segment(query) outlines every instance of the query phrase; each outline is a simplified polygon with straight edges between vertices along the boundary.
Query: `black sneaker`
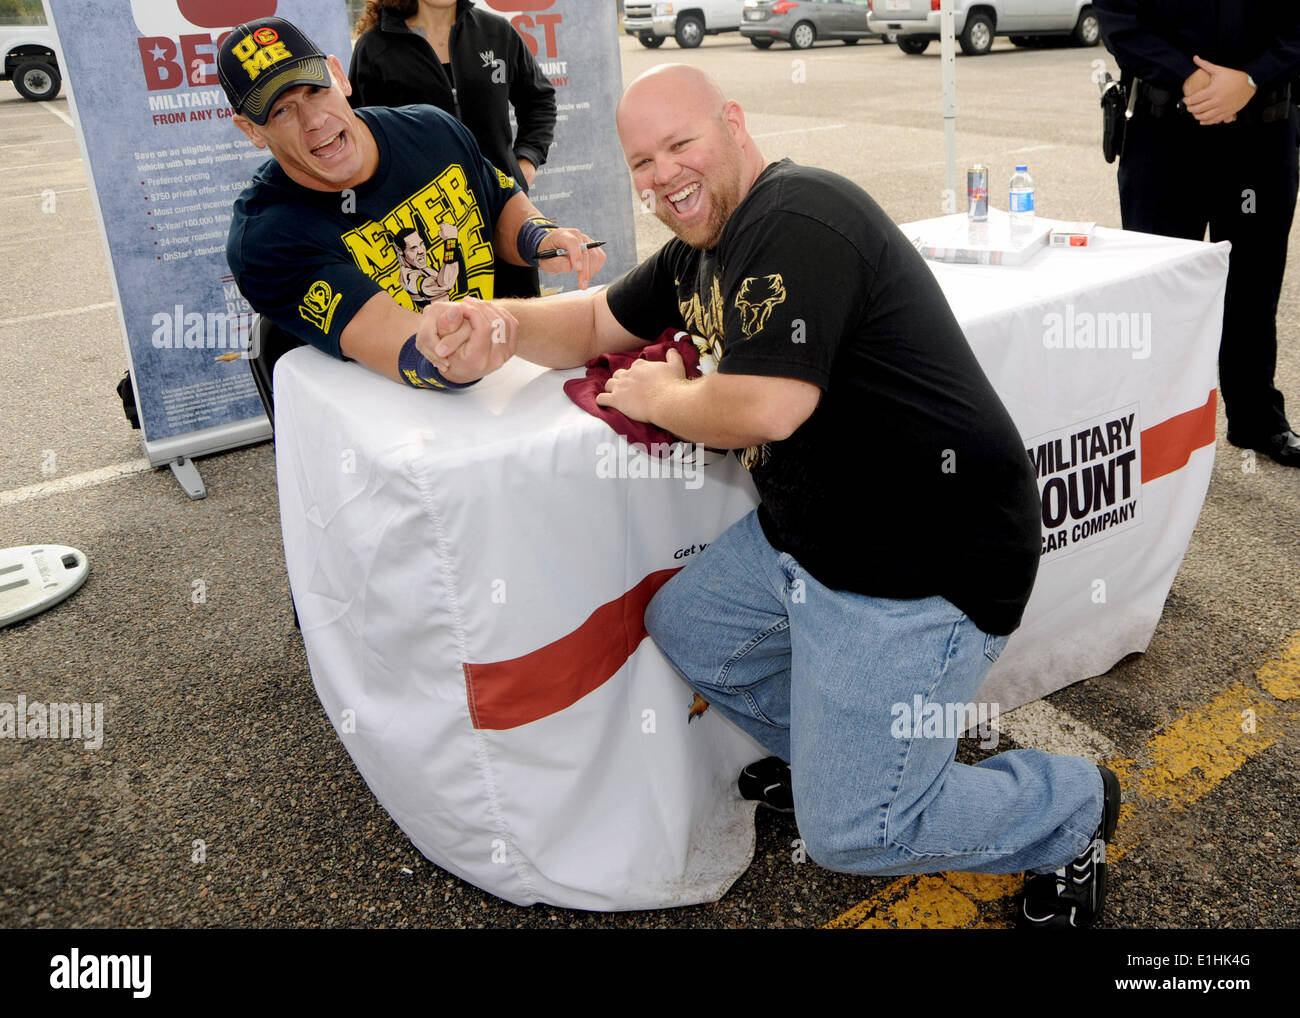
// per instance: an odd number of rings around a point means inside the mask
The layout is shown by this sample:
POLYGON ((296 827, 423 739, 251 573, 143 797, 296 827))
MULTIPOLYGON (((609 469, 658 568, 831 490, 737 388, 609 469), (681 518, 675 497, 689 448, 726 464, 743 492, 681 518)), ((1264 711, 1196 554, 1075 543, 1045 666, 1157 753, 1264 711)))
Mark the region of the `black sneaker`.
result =
POLYGON ((1021 928, 1083 928, 1091 926, 1101 913, 1106 893, 1106 843, 1113 837, 1122 796, 1117 776, 1104 766, 1099 766, 1104 788, 1103 814, 1089 847, 1070 863, 1052 873, 1031 875, 1017 899, 1016 925, 1021 928))
POLYGON ((738 788, 743 798, 757 801, 762 805, 781 813, 794 814, 792 783, 789 765, 778 757, 771 756, 750 765, 743 769, 738 779, 738 788))

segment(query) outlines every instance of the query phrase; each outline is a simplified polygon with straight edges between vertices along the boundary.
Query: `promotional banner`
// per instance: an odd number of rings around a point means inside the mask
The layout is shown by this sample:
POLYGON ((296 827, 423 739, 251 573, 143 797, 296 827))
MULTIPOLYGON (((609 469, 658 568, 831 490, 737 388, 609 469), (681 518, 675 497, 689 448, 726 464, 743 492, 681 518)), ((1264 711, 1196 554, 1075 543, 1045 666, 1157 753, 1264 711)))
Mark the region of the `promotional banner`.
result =
MULTIPOLYGON (((529 195, 538 208, 558 222, 579 227, 605 243, 606 264, 597 282, 610 282, 636 264, 632 186, 614 124, 614 110, 622 90, 617 7, 612 3, 597 4, 587 0, 479 0, 486 8, 510 20, 556 90, 557 118, 554 143, 529 195)), ((542 276, 544 288, 573 287, 570 279, 542 276)))
POLYGON ((146 455, 156 465, 265 439, 271 432, 244 358, 252 312, 235 285, 225 259, 225 242, 234 200, 267 154, 253 147, 236 128, 217 75, 216 49, 234 24, 272 14, 305 25, 326 52, 351 53, 344 0, 146 0, 107 4, 89 0, 45 0, 46 16, 58 33, 60 61, 109 260, 136 393, 146 455))

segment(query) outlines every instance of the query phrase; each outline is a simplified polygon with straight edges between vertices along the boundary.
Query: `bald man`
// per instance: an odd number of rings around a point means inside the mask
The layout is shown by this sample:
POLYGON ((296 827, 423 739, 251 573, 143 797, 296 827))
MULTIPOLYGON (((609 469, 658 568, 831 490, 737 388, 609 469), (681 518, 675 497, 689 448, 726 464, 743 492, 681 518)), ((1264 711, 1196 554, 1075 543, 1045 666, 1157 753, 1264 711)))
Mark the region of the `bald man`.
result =
POLYGON ((1105 888, 1104 847, 1115 826, 1120 789, 1113 775, 1082 759, 1011 751, 970 766, 955 764, 954 707, 970 704, 1023 613, 1040 555, 1040 505, 1036 483, 1017 430, 978 364, 929 268, 876 203, 852 182, 828 172, 764 159, 746 128, 744 111, 696 68, 667 64, 631 83, 617 108, 618 131, 637 190, 678 237, 606 290, 540 302, 505 302, 519 322, 518 353, 540 364, 570 368, 604 352, 635 350, 669 326, 690 332, 717 370, 689 381, 677 356, 616 372, 598 402, 695 443, 736 450, 752 474, 762 505, 701 552, 656 595, 646 615, 647 630, 675 667, 708 702, 776 755, 748 769, 741 790, 794 811, 809 856, 830 869, 865 874, 1034 871, 1017 905, 1019 922, 1036 926, 1086 926, 1098 916, 1105 888))

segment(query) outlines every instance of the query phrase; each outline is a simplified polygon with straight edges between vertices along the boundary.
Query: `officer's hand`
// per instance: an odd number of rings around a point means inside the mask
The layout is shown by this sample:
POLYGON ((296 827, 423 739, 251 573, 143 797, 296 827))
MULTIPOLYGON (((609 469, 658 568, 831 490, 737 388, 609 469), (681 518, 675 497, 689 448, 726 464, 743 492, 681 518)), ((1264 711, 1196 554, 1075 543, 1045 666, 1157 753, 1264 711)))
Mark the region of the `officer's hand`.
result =
POLYGON ((539 245, 538 253, 559 248, 567 252, 564 256, 539 260, 538 266, 541 271, 553 274, 563 273, 576 270, 578 274, 578 287, 584 289, 605 263, 606 258, 602 249, 584 247, 594 239, 574 228, 562 228, 549 231, 539 245))
POLYGON ((500 306, 471 297, 467 297, 457 302, 436 302, 426 306, 416 340, 417 351, 430 360, 446 380, 459 383, 473 381, 496 370, 514 355, 517 342, 517 320, 500 306))
POLYGON ((1186 80, 1183 86, 1183 95, 1187 96, 1194 92, 1200 91, 1209 85, 1211 81, 1209 73, 1203 69, 1198 68, 1186 80))
POLYGON ((1208 73, 1210 80, 1208 85, 1186 96, 1185 105, 1201 125, 1234 122, 1237 114, 1254 95, 1255 89, 1251 87, 1246 72, 1214 64, 1195 55, 1193 59, 1199 68, 1208 73))

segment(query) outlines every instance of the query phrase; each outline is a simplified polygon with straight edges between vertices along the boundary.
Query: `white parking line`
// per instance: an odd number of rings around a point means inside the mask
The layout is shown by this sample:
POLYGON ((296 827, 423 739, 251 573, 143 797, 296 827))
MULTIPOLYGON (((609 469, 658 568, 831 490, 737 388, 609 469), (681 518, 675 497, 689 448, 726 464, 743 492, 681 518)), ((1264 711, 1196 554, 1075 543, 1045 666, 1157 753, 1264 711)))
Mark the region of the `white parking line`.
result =
POLYGON ((83 306, 78 308, 62 309, 8 319, 0 319, 0 328, 8 327, 62 316, 73 315, 115 307, 115 301, 109 301, 83 306))
POLYGON ((833 124, 826 125, 751 134, 751 138, 760 138, 811 132, 816 131, 831 130, 845 128, 846 124, 833 124))
POLYGON ((74 126, 73 121, 69 115, 47 102, 39 104, 40 108, 44 111, 56 117, 61 120, 69 126, 74 126))
MULTIPOLYGON (((38 193, 4 196, 0 196, 0 200, 12 200, 34 198, 44 198, 48 192, 38 192, 38 193)), ((75 188, 53 191, 52 194, 63 194, 87 191, 88 187, 75 188)))
POLYGON ((1071 715, 1042 700, 1038 700, 1002 714, 996 720, 995 727, 1023 748, 1039 749, 1059 754, 1084 757, 1094 763, 1100 763, 1116 755, 1116 745, 1107 737, 1071 715))
POLYGON ((76 143, 75 137, 67 137, 69 138, 51 139, 38 141, 18 142, 0 145, 0 149, 9 149, 16 148, 21 149, 35 147, 43 145, 76 143))
POLYGON ((14 166, 4 167, 0 167, 0 173, 5 173, 15 171, 35 168, 46 169, 55 166, 70 163, 81 163, 82 161, 80 157, 73 159, 66 159, 34 164, 25 164, 14 166))
POLYGON ((152 465, 147 458, 136 459, 59 479, 0 492, 0 508, 34 499, 99 485, 127 476, 152 469, 152 465))

